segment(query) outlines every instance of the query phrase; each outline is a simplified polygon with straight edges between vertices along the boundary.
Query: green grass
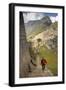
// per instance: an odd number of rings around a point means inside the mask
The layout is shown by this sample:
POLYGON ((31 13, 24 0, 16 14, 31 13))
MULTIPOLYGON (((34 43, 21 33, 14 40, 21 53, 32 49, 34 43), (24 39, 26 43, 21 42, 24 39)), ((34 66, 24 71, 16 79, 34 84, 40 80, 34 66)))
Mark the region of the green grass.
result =
POLYGON ((40 55, 39 53, 40 57, 44 57, 47 61, 48 63, 47 64, 49 69, 50 69, 54 76, 58 75, 57 74, 57 64, 58 66, 57 57, 57 52, 56 54, 53 50, 49 50, 44 46, 45 47, 41 47, 40 50, 40 55))

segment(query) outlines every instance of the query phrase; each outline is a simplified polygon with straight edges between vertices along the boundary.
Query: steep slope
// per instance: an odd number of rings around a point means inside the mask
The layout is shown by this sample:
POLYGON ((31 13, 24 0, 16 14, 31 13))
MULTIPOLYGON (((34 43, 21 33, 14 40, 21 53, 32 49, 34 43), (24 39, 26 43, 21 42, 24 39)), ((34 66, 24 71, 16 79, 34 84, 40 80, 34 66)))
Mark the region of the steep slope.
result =
POLYGON ((51 19, 50 21, 50 17, 46 16, 44 17, 40 20, 29 21, 28 23, 25 23, 25 27, 27 36, 31 34, 32 33, 36 34, 41 32, 45 30, 46 30, 46 28, 52 24, 51 19))

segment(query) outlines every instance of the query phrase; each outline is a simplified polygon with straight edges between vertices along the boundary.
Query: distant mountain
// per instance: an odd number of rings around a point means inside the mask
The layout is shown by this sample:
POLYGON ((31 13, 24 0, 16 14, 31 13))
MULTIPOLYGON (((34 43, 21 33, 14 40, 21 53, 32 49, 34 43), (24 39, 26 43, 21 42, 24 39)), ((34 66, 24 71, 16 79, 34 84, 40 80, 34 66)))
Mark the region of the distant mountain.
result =
POLYGON ((49 16, 46 16, 44 17, 40 20, 36 20, 30 21, 27 23, 25 23, 25 27, 27 36, 33 33, 36 34, 43 31, 47 29, 49 25, 50 26, 52 23, 52 22, 49 16))

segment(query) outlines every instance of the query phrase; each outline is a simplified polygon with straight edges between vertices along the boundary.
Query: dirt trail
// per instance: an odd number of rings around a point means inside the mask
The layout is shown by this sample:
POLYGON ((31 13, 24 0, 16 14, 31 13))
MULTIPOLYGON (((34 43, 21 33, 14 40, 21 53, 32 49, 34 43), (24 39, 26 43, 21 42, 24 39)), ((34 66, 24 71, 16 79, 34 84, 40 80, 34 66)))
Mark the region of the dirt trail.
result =
POLYGON ((30 72, 28 76, 30 77, 34 77, 43 76, 53 76, 52 72, 46 67, 44 71, 43 72, 41 67, 36 67, 36 69, 31 72, 30 72))

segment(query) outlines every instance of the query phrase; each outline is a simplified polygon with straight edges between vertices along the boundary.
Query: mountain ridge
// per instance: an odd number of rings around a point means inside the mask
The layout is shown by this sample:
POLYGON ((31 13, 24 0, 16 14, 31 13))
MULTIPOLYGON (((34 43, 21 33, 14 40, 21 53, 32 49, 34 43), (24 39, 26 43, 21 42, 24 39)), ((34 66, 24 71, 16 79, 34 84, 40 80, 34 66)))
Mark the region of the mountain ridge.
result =
POLYGON ((27 23, 25 23, 26 34, 28 35, 31 34, 31 33, 36 31, 40 29, 42 32, 42 30, 46 30, 46 28, 52 24, 52 22, 49 16, 44 16, 46 17, 41 18, 43 19, 30 21, 27 23))

